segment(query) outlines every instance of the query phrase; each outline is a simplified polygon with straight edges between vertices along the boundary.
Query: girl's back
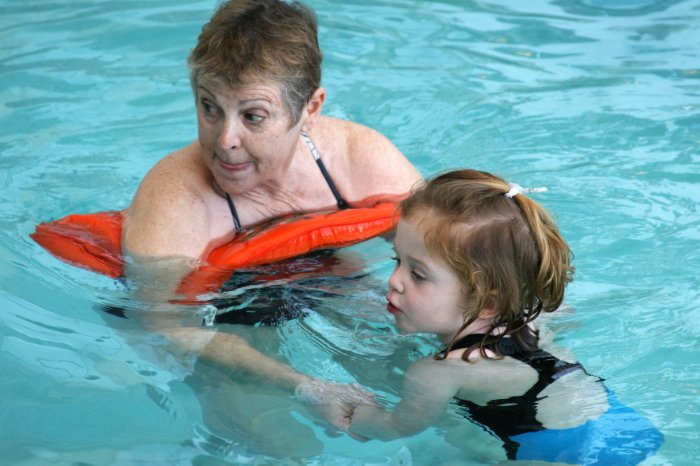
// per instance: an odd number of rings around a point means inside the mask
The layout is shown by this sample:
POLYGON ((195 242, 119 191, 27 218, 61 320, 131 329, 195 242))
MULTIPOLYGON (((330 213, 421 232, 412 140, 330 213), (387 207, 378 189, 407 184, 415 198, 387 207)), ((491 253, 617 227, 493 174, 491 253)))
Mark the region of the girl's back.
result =
POLYGON ((463 348, 454 350, 442 361, 433 361, 433 383, 455 387, 457 391, 454 401, 458 412, 502 440, 508 459, 549 461, 577 464, 637 464, 660 446, 664 438, 648 421, 633 410, 621 404, 598 377, 588 374, 580 364, 565 361, 543 350, 526 353, 508 354, 508 339, 504 337, 505 344, 500 347, 503 359, 487 359, 475 354, 473 362, 461 360, 463 348))

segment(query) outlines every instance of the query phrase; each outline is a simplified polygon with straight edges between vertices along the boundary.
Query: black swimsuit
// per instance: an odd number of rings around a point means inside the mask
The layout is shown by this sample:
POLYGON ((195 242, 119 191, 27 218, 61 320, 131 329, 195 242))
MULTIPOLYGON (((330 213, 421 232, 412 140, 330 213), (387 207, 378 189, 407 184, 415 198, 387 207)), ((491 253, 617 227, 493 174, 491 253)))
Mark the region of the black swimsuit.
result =
MULTIPOLYGON (((316 278, 314 273, 310 273, 309 278, 300 278, 294 282, 299 288, 309 284, 309 289, 302 292, 294 292, 294 288, 287 285, 267 285, 261 290, 254 287, 248 292, 232 297, 214 298, 211 302, 219 310, 213 320, 215 324, 227 323, 259 326, 277 325, 305 314, 306 310, 313 307, 318 299, 326 296, 323 292, 316 290, 313 284, 320 280, 324 286, 328 287, 328 279, 316 278)), ((266 276, 279 279, 287 273, 293 273, 297 275, 303 270, 308 271, 330 269, 338 260, 331 250, 320 250, 302 257, 263 267, 258 267, 254 270, 239 271, 232 276, 222 288, 222 292, 231 289, 239 290, 257 280, 270 281, 266 276)), ((350 206, 341 196, 321 159, 315 146, 307 134, 302 132, 301 136, 315 160, 335 199, 339 209, 345 209, 350 206)), ((225 193, 237 234, 241 233, 243 229, 234 204, 229 194, 225 193)))
MULTIPOLYGON (((511 337, 505 337, 486 348, 496 349, 503 355, 512 357, 527 364, 538 372, 538 381, 522 395, 490 401, 484 406, 466 400, 456 399, 466 417, 502 440, 505 452, 509 460, 529 460, 586 465, 635 465, 656 452, 663 441, 663 436, 650 421, 631 408, 619 402, 613 392, 606 387, 608 402, 608 411, 575 427, 555 429, 546 428, 536 419, 538 403, 545 397, 540 394, 546 387, 566 374, 579 370, 590 376, 581 364, 562 361, 546 351, 518 352, 511 337)), ((455 343, 454 348, 468 348, 482 340, 485 335, 470 335, 455 343)), ((602 385, 603 379, 595 377, 602 385)))
MULTIPOLYGON (((466 415, 474 422, 485 428, 503 440, 505 449, 509 459, 515 459, 519 444, 511 440, 512 436, 529 432, 534 432, 546 429, 536 418, 538 401, 542 398, 538 395, 549 385, 562 376, 576 370, 585 370, 581 364, 565 362, 545 351, 539 350, 532 352, 516 352, 513 342, 511 337, 503 337, 496 343, 498 351, 502 355, 511 357, 527 364, 538 372, 538 380, 530 389, 523 394, 505 399, 491 400, 484 406, 472 402, 467 400, 457 399, 457 404, 464 408, 466 415)), ((483 340, 484 334, 471 334, 459 340, 453 345, 452 349, 468 348, 483 340)))
MULTIPOLYGON (((339 209, 345 209, 349 207, 349 204, 343 199, 338 191, 317 150, 307 133, 302 132, 301 137, 307 145, 319 168, 331 191, 336 200, 339 209)), ((226 193, 226 199, 231 212, 235 229, 237 233, 244 231, 232 199, 228 193, 226 193)))

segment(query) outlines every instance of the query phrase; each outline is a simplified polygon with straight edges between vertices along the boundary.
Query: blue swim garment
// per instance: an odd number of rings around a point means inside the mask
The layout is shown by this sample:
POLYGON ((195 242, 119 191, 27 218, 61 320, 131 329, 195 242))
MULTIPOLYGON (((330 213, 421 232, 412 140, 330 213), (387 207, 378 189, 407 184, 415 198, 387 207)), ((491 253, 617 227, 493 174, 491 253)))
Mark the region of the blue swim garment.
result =
POLYGON ((663 442, 663 435, 645 418, 631 408, 620 403, 612 392, 608 390, 609 410, 597 419, 590 420, 577 427, 568 429, 546 429, 512 436, 510 440, 518 444, 515 458, 521 460, 535 460, 570 463, 584 465, 636 465, 656 452, 663 442))

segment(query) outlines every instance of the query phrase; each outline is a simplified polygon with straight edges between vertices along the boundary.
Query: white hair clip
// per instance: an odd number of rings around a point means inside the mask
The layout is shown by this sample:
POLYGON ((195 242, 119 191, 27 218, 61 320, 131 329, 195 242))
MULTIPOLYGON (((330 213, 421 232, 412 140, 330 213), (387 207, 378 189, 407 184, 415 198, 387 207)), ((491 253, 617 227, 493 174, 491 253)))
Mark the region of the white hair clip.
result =
POLYGON ((546 187, 524 188, 517 184, 509 184, 510 189, 505 195, 506 197, 511 198, 521 193, 544 192, 548 191, 546 187))
POLYGON ((522 187, 516 184, 511 184, 510 186, 510 190, 506 193, 505 192, 505 197, 512 198, 518 194, 523 192, 522 187))

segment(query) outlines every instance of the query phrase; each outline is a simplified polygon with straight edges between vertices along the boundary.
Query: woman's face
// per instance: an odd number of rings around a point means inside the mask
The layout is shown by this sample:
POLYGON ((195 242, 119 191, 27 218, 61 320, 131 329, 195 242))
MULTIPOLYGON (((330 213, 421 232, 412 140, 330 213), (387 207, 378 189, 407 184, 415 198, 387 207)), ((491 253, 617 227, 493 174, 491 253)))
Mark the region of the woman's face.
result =
POLYGON ((298 123, 290 128, 291 117, 282 97, 282 88, 280 83, 273 81, 264 81, 232 89, 218 80, 204 80, 197 85, 196 92, 199 141, 202 148, 204 161, 212 173, 219 187, 230 194, 241 194, 282 177, 285 168, 291 163, 299 138, 299 132, 305 121, 305 111, 298 123))
POLYGON ((431 255, 426 246, 422 235, 418 228, 416 220, 402 219, 398 222, 394 244, 396 265, 388 283, 388 310, 394 315, 397 327, 404 333, 432 333, 437 335, 443 342, 447 342, 460 328, 464 321, 463 309, 465 301, 462 284, 457 276, 444 261, 431 255))

